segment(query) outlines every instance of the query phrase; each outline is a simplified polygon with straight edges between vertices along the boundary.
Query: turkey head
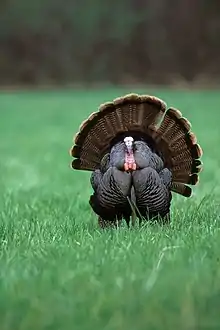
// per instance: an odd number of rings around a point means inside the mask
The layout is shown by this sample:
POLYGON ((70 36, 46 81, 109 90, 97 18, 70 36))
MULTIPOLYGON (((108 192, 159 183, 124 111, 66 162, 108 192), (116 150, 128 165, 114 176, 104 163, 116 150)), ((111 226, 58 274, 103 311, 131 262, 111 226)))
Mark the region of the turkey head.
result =
POLYGON ((125 157, 124 170, 127 171, 131 171, 136 170, 136 165, 134 155, 134 139, 130 136, 124 138, 125 148, 125 157))

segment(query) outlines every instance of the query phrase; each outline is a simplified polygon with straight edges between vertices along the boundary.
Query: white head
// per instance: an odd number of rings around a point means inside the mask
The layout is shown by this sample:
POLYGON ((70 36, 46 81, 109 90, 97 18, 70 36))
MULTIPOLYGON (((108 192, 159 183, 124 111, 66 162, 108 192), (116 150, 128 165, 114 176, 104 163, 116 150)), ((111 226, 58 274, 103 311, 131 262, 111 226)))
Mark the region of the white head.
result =
POLYGON ((124 142, 127 148, 128 152, 131 152, 133 149, 133 145, 134 141, 133 137, 129 136, 124 138, 124 142))

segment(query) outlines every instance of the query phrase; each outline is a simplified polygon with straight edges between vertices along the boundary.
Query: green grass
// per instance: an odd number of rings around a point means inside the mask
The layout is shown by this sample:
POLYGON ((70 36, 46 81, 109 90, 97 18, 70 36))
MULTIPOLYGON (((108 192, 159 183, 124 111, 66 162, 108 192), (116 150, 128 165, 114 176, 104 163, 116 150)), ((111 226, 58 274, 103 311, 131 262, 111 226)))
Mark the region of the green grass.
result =
POLYGON ((219 129, 220 117, 220 92, 182 92, 162 90, 147 90, 148 93, 154 94, 164 99, 168 105, 178 107, 191 122, 193 129, 204 151, 204 170, 201 175, 200 184, 194 190, 194 196, 187 200, 175 195, 172 205, 172 222, 170 228, 161 228, 155 225, 129 231, 125 226, 118 231, 101 232, 98 228, 96 217, 90 209, 88 202, 91 191, 89 180, 90 174, 71 170, 69 164, 71 160, 68 151, 71 146, 73 134, 77 131, 80 124, 99 104, 131 91, 125 90, 30 92, 0 93, 0 124, 0 270, 0 330, 7 330, 73 330, 101 330, 124 329, 131 330, 162 329, 220 329, 220 233, 219 229, 220 179, 220 133, 219 129))

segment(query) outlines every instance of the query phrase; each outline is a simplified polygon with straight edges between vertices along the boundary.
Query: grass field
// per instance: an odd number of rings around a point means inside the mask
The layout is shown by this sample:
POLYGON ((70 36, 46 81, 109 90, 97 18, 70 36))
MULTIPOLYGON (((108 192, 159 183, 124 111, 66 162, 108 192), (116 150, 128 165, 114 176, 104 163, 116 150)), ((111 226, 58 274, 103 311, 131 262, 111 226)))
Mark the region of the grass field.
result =
POLYGON ((1 175, 0 180, 0 236, 0 330, 79 330, 108 330, 117 329, 135 330, 214 329, 220 329, 220 233, 219 229, 220 191, 220 92, 183 92, 163 90, 112 90, 98 91, 5 92, 0 94, 0 149, 1 153, 0 164, 1 175), (127 230, 125 225, 118 231, 101 232, 98 228, 96 217, 89 208, 88 200, 92 191, 89 182, 89 173, 78 172, 70 169, 69 164, 71 160, 68 152, 72 142, 72 138, 79 125, 99 104, 130 92, 143 92, 153 94, 164 99, 168 105, 178 107, 190 121, 204 152, 203 160, 204 166, 199 185, 194 190, 194 196, 187 200, 175 195, 172 206, 172 223, 168 229, 149 225, 142 229, 127 230))

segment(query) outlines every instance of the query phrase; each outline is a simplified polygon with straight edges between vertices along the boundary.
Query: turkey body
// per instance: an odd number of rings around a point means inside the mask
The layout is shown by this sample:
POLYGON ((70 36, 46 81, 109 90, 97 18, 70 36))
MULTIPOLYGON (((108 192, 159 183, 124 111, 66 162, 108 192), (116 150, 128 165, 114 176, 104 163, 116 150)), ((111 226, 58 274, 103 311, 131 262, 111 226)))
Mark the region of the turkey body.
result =
POLYGON ((137 170, 132 172, 125 172, 123 167, 125 160, 125 146, 123 142, 116 143, 111 149, 110 153, 105 156, 102 161, 99 169, 92 172, 91 181, 94 193, 90 198, 90 204, 94 212, 99 215, 99 224, 103 227, 116 224, 116 220, 121 221, 123 217, 128 225, 132 211, 129 201, 129 199, 135 199, 136 208, 138 209, 137 215, 140 219, 144 218, 150 220, 155 217, 159 216, 168 220, 171 201, 172 198, 170 188, 172 177, 171 173, 164 165, 162 158, 158 155, 143 141, 135 141, 134 146, 134 156, 137 167, 137 170))
POLYGON ((99 226, 104 227, 117 224, 116 219, 120 220, 124 217, 127 223, 134 214, 134 209, 131 210, 130 201, 136 206, 136 215, 141 219, 150 219, 160 216, 165 222, 169 221, 170 206, 172 197, 171 193, 176 193, 186 198, 192 195, 192 187, 199 183, 199 174, 203 168, 201 160, 203 152, 201 147, 197 142, 197 138, 191 129, 191 124, 187 118, 183 117, 181 111, 173 107, 168 107, 164 101, 154 96, 136 94, 132 93, 116 98, 110 102, 106 102, 100 105, 97 111, 91 113, 87 119, 82 122, 74 138, 74 143, 70 150, 70 155, 74 158, 71 163, 71 167, 75 170, 81 170, 92 171, 91 182, 94 192, 90 199, 90 205, 99 217, 99 226))

